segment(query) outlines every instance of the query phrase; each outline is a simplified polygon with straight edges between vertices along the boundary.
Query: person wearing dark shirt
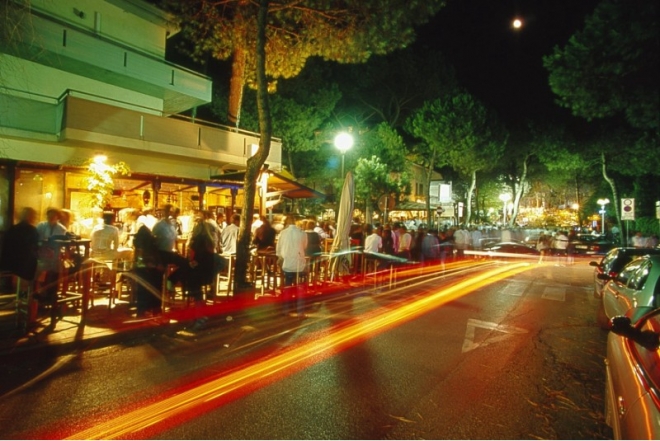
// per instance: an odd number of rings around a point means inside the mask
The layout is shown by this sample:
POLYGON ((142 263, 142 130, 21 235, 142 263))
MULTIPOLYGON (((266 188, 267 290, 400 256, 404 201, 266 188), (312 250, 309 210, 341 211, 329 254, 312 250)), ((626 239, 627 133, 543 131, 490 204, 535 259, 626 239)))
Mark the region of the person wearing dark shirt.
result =
POLYGON ((312 220, 305 220, 304 230, 307 236, 307 245, 305 251, 306 256, 311 257, 317 256, 321 254, 322 250, 321 242, 321 238, 319 234, 314 230, 315 226, 315 222, 312 220))
POLYGON ((0 260, 0 268, 11 272, 21 278, 27 281, 33 281, 36 274, 38 258, 39 236, 36 228, 37 212, 33 208, 27 207, 21 211, 19 222, 8 229, 4 236, 0 260))
POLYGON ((257 252, 266 250, 271 248, 274 252, 275 244, 276 232, 268 220, 266 216, 261 216, 262 224, 256 229, 254 237, 253 242, 257 249, 257 252))

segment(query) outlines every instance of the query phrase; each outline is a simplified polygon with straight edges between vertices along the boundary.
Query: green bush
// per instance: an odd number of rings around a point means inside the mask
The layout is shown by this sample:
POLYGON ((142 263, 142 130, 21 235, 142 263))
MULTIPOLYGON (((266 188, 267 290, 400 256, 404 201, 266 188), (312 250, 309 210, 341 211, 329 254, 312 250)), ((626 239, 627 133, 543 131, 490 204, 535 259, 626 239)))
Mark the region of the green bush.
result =
POLYGON ((636 230, 631 231, 631 235, 638 231, 642 233, 643 236, 650 236, 654 234, 660 236, 660 222, 657 218, 653 217, 640 217, 635 220, 634 229, 636 230))

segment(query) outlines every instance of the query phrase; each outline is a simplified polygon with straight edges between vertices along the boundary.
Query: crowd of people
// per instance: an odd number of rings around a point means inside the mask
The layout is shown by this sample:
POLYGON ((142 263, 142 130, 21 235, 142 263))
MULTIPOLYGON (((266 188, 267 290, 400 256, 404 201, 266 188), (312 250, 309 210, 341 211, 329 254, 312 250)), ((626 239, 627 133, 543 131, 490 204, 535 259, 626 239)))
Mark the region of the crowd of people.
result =
MULTIPOLYGON (((239 214, 233 214, 226 220, 224 214, 200 210, 184 228, 179 209, 167 204, 156 213, 148 209, 141 212, 132 211, 123 216, 118 228, 114 211, 103 212, 89 234, 91 258, 110 262, 123 248, 133 250, 135 274, 161 292, 164 272, 169 271, 166 278, 167 290, 173 292, 178 286, 196 306, 204 305, 205 298, 214 297, 214 278, 230 266, 231 256, 236 254, 241 218, 239 214)), ((380 224, 365 224, 354 218, 349 234, 351 246, 384 265, 389 261, 381 256, 394 256, 401 262, 418 262, 426 265, 439 264, 443 267, 447 261, 465 258, 465 250, 481 250, 485 242, 495 240, 503 241, 520 240, 519 231, 506 229, 491 231, 460 226, 434 228, 402 221, 380 224)), ((53 241, 79 238, 73 213, 49 207, 44 221, 37 224, 38 213, 29 207, 21 211, 20 220, 5 233, 0 264, 2 268, 15 274, 25 283, 37 282, 36 299, 50 310, 52 325, 61 317, 61 312, 57 306, 61 248, 53 241)), ((320 222, 314 217, 302 218, 290 215, 272 222, 269 217, 255 214, 251 228, 251 255, 268 254, 276 256, 283 276, 282 313, 304 316, 304 303, 300 286, 309 274, 310 261, 328 251, 328 245, 336 234, 335 222, 320 222)), ((551 234, 541 234, 535 244, 542 256, 564 254, 570 257, 573 231, 556 231, 551 234)), ((159 314, 162 302, 160 298, 138 283, 135 294, 138 315, 159 314)), ((628 245, 638 247, 656 247, 657 236, 645 237, 638 232, 628 245)))

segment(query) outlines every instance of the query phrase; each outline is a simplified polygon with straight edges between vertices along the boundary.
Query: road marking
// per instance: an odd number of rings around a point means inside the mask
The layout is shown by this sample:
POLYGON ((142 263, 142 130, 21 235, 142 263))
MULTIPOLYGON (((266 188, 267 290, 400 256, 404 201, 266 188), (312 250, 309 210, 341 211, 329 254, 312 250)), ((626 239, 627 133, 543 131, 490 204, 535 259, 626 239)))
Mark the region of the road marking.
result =
POLYGON ((561 287, 552 287, 546 286, 543 293, 541 297, 544 299, 557 301, 561 301, 561 302, 565 301, 566 293, 566 289, 561 287))
POLYGON ((468 319, 466 334, 463 345, 462 352, 464 353, 474 349, 505 340, 516 334, 523 334, 529 332, 524 329, 490 322, 486 322, 474 319, 468 319), (480 328, 503 333, 505 335, 493 335, 493 333, 486 333, 486 338, 479 342, 475 342, 475 334, 476 328, 480 328))
POLYGON ((508 295, 514 296, 518 296, 519 297, 523 295, 523 293, 529 284, 527 283, 522 283, 514 282, 512 283, 507 283, 504 288, 504 292, 508 295))

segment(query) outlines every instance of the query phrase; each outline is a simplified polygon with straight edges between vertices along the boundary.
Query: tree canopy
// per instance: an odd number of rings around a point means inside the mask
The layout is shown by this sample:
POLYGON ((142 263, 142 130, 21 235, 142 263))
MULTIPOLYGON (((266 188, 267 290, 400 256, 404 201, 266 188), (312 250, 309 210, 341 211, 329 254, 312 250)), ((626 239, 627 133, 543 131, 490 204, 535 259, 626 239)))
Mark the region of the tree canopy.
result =
MULTIPOLYGON (((385 54, 397 48, 405 47, 415 40, 414 27, 424 23, 444 5, 444 0, 282 0, 269 2, 268 11, 266 54, 266 74, 272 79, 270 89, 274 90, 276 81, 281 78, 290 78, 298 75, 305 65, 308 58, 316 56, 329 60, 345 63, 363 63, 373 54, 385 54)), ((203 61, 208 53, 217 60, 232 60, 232 74, 229 103, 229 119, 238 126, 244 85, 255 85, 255 55, 256 3, 245 0, 228 0, 220 2, 208 0, 162 0, 162 5, 174 14, 184 36, 189 43, 186 47, 188 53, 198 60, 203 61)))
POLYGON ((659 107, 660 100, 657 77, 659 70, 658 2, 645 0, 604 0, 587 19, 584 29, 574 34, 564 48, 556 47, 551 55, 544 57, 544 64, 549 73, 549 83, 560 105, 571 109, 574 115, 590 120, 623 114, 630 125, 638 129, 655 131, 657 135, 660 118, 659 107))

